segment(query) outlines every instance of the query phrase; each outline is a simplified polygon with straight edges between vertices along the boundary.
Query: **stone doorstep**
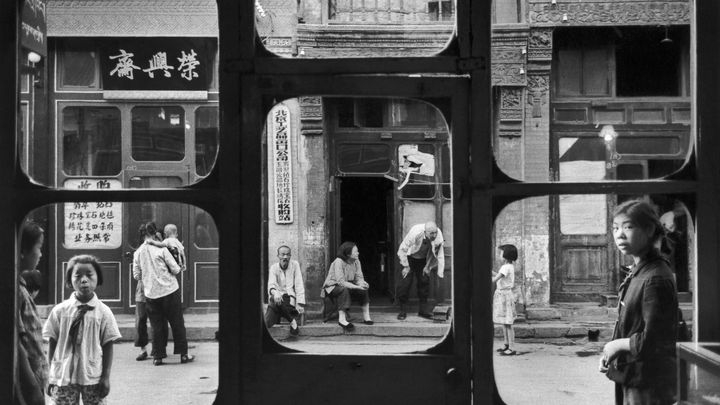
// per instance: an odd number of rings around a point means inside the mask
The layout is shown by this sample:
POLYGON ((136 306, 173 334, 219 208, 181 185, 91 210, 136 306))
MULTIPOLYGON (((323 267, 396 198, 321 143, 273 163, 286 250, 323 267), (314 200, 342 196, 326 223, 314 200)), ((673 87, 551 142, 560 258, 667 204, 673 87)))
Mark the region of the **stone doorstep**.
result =
MULTIPOLYGON (((335 321, 307 324, 301 327, 301 336, 326 337, 348 335, 362 336, 389 337, 435 338, 440 339, 446 335, 450 327, 450 322, 433 322, 408 314, 408 321, 382 322, 377 322, 373 325, 365 325, 361 323, 355 322, 355 330, 351 332, 344 332, 335 321)), ((588 330, 599 330, 599 340, 607 340, 611 337, 614 323, 605 322, 569 323, 550 321, 552 322, 534 322, 515 324, 514 328, 516 339, 534 339, 579 338, 588 337, 588 330)), ((214 340, 217 329, 217 323, 199 322, 193 319, 187 319, 186 324, 187 335, 189 341, 208 340, 214 340)), ((133 341, 135 337, 134 317, 118 322, 122 337, 121 341, 133 341)), ((270 328, 270 335, 277 340, 287 339, 289 335, 289 326, 286 322, 270 328)), ((494 335, 497 339, 502 337, 502 326, 495 324, 494 335)))
MULTIPOLYGON (((590 331, 599 331, 598 336, 599 340, 606 341, 610 339, 612 335, 614 327, 614 322, 574 323, 552 322, 535 322, 537 323, 517 324, 513 326, 516 339, 531 338, 543 338, 547 339, 564 338, 587 338, 590 331)), ((494 333, 495 338, 503 338, 503 327, 495 324, 494 333)))

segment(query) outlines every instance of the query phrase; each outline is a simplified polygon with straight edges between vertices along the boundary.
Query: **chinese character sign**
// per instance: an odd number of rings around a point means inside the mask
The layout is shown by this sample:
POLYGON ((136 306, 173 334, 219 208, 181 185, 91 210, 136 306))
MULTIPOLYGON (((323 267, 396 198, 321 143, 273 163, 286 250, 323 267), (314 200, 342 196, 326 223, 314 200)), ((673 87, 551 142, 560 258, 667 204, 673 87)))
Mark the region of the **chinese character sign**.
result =
POLYGON ((279 224, 287 224, 293 222, 292 168, 290 136, 289 131, 289 110, 286 106, 280 105, 272 109, 271 118, 271 125, 272 147, 274 174, 274 200, 275 222, 279 224))
POLYGON ((20 36, 22 46, 43 56, 47 55, 47 17, 46 10, 48 0, 23 0, 22 19, 20 25, 20 36))
MULTIPOLYGON (((115 202, 72 202, 64 204, 64 246, 68 249, 114 249, 121 247, 122 237, 122 204, 115 202)), ((114 179, 70 179, 65 182, 64 187, 70 189, 98 190, 105 189, 121 189, 121 183, 114 179)))
POLYGON ((208 90, 213 70, 213 59, 217 48, 215 39, 207 38, 105 38, 101 44, 101 65, 104 90, 168 90, 172 91, 193 90, 208 90))

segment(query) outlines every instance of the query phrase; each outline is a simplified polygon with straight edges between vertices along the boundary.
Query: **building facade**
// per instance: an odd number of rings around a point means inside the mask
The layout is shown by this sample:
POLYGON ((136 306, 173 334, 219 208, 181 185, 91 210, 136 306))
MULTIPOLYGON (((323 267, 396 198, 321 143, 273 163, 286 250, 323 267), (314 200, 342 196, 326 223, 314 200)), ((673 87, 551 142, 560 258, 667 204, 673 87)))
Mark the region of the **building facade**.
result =
MULTIPOLYGON (((690 149, 690 1, 591 1, 499 0, 494 3, 491 65, 494 90, 494 145, 497 167, 511 178, 529 182, 657 179, 681 168, 690 149)), ((217 11, 213 1, 82 1, 48 1, 47 6, 48 57, 41 62, 36 84, 22 87, 26 166, 33 180, 55 187, 176 187, 195 183, 210 175, 218 146, 217 11), (202 68, 186 70, 189 54, 202 68)), ((445 236, 445 279, 433 275, 432 295, 438 303, 450 301, 453 245, 452 135, 449 108, 434 100, 332 98, 309 94, 279 102, 268 114, 265 134, 265 192, 257 197, 266 203, 264 273, 281 245, 289 245, 303 270, 310 309, 320 309, 320 288, 338 245, 345 240, 356 241, 375 304, 392 304, 401 269, 395 253, 403 236, 414 223, 436 221, 445 236)), ((569 195, 553 197, 534 197, 509 204, 497 217, 494 238, 496 244, 513 243, 520 249, 516 278, 516 295, 521 306, 542 308, 561 302, 602 302, 616 291, 622 262, 608 237, 613 207, 630 195, 569 195)), ((452 1, 258 0, 256 22, 260 39, 269 51, 286 58, 423 56, 448 48, 456 14, 452 1)), ((182 281, 187 308, 215 307, 217 300, 217 237, 207 211, 179 204, 129 203, 103 210, 122 220, 112 223, 122 229, 93 241, 69 228, 84 225, 74 219, 98 211, 82 207, 54 207, 41 215, 57 239, 48 251, 48 303, 59 302, 67 292, 62 285, 62 265, 77 251, 89 248, 101 257, 114 282, 103 287, 103 299, 119 310, 132 310, 134 286, 127 254, 137 246, 135 230, 141 221, 178 222, 193 265, 182 281)), ((662 213, 671 213, 677 233, 673 254, 681 290, 689 292, 692 234, 685 209, 670 198, 651 197, 662 213)), ((477 271, 490 277, 491 264, 477 271)))
MULTIPOLYGON (((690 150, 690 29, 691 1, 496 1, 493 7, 493 27, 491 65, 494 90, 494 145, 497 167, 511 178, 530 182, 652 179, 666 176, 681 168, 690 150)), ((419 126, 417 137, 400 138, 390 122, 380 120, 370 126, 362 121, 375 102, 379 117, 392 117, 399 103, 423 105, 420 101, 362 100, 329 99, 310 95, 282 103, 289 116, 289 138, 294 157, 293 172, 295 223, 282 225, 273 219, 276 206, 268 205, 268 258, 274 259, 276 245, 292 242, 304 264, 309 291, 318 292, 329 262, 334 258, 334 247, 347 237, 358 239, 364 268, 380 275, 379 290, 392 300, 399 264, 395 255, 399 240, 413 222, 436 220, 447 236, 448 272, 452 268, 452 210, 446 207, 453 197, 446 179, 451 179, 449 153, 434 151, 438 188, 417 200, 407 198, 394 181, 401 175, 402 157, 392 155, 406 142, 420 144, 440 134, 440 150, 451 145, 452 135, 438 130, 442 125, 419 126), (375 224, 369 241, 343 229, 357 217, 341 185, 363 189, 370 208, 370 195, 376 195, 375 224), (344 171, 338 164, 351 156, 342 154, 344 139, 360 143, 352 155, 361 171, 344 171), (380 145, 392 150, 389 164, 376 166, 372 175, 364 160, 388 154, 380 145), (346 131, 338 122, 351 116, 354 121, 346 131), (387 182, 387 186, 362 184, 366 181, 387 182)), ((620 202, 640 195, 566 195, 554 197, 534 197, 509 204, 497 217, 494 239, 496 244, 513 243, 520 249, 515 288, 520 308, 544 308, 560 303, 612 303, 626 259, 618 255, 610 234, 612 209, 620 202)), ((454 19, 452 2, 377 2, 370 5, 341 0, 325 2, 305 2, 301 16, 293 7, 284 8, 286 20, 296 27, 284 36, 265 31, 265 46, 284 57, 370 56, 397 55, 414 56, 442 50, 454 19)), ((643 196, 652 200, 668 225, 671 247, 665 249, 676 267, 680 292, 690 292, 693 230, 685 207, 669 196, 643 196)), ((273 142, 273 111, 268 118, 268 146, 273 142)), ((449 286, 440 287, 440 300, 448 297, 449 286)), ((266 171, 271 182, 276 174, 269 165, 266 171)), ((269 201, 273 201, 273 185, 268 183, 269 201)))

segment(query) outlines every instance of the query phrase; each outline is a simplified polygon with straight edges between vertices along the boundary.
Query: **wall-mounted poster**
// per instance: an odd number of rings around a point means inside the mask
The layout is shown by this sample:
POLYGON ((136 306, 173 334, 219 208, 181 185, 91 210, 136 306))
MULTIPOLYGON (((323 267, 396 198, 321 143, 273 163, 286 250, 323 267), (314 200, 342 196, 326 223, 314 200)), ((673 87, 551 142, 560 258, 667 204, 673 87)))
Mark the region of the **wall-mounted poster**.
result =
POLYGON ((275 222, 279 224, 288 224, 293 222, 292 168, 291 147, 289 132, 289 119, 290 115, 289 110, 286 106, 280 105, 273 109, 271 116, 272 153, 274 172, 274 202, 275 222))
MULTIPOLYGON (((111 249, 120 248, 122 241, 122 204, 117 202, 69 202, 64 204, 64 248, 69 249, 111 249)), ((99 179, 69 179, 65 181, 64 188, 71 189, 93 190, 114 189, 122 189, 120 181, 113 179, 99 179)))

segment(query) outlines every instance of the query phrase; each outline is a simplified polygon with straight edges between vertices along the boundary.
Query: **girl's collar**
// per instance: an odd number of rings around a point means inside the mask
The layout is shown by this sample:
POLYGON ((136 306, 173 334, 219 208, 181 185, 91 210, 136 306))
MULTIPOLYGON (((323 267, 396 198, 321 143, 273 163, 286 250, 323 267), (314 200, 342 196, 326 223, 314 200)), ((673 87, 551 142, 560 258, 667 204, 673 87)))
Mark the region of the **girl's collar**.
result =
POLYGON ((643 269, 648 263, 656 261, 658 259, 665 260, 658 250, 659 249, 652 248, 649 252, 634 265, 633 266, 629 277, 633 277, 643 269))

